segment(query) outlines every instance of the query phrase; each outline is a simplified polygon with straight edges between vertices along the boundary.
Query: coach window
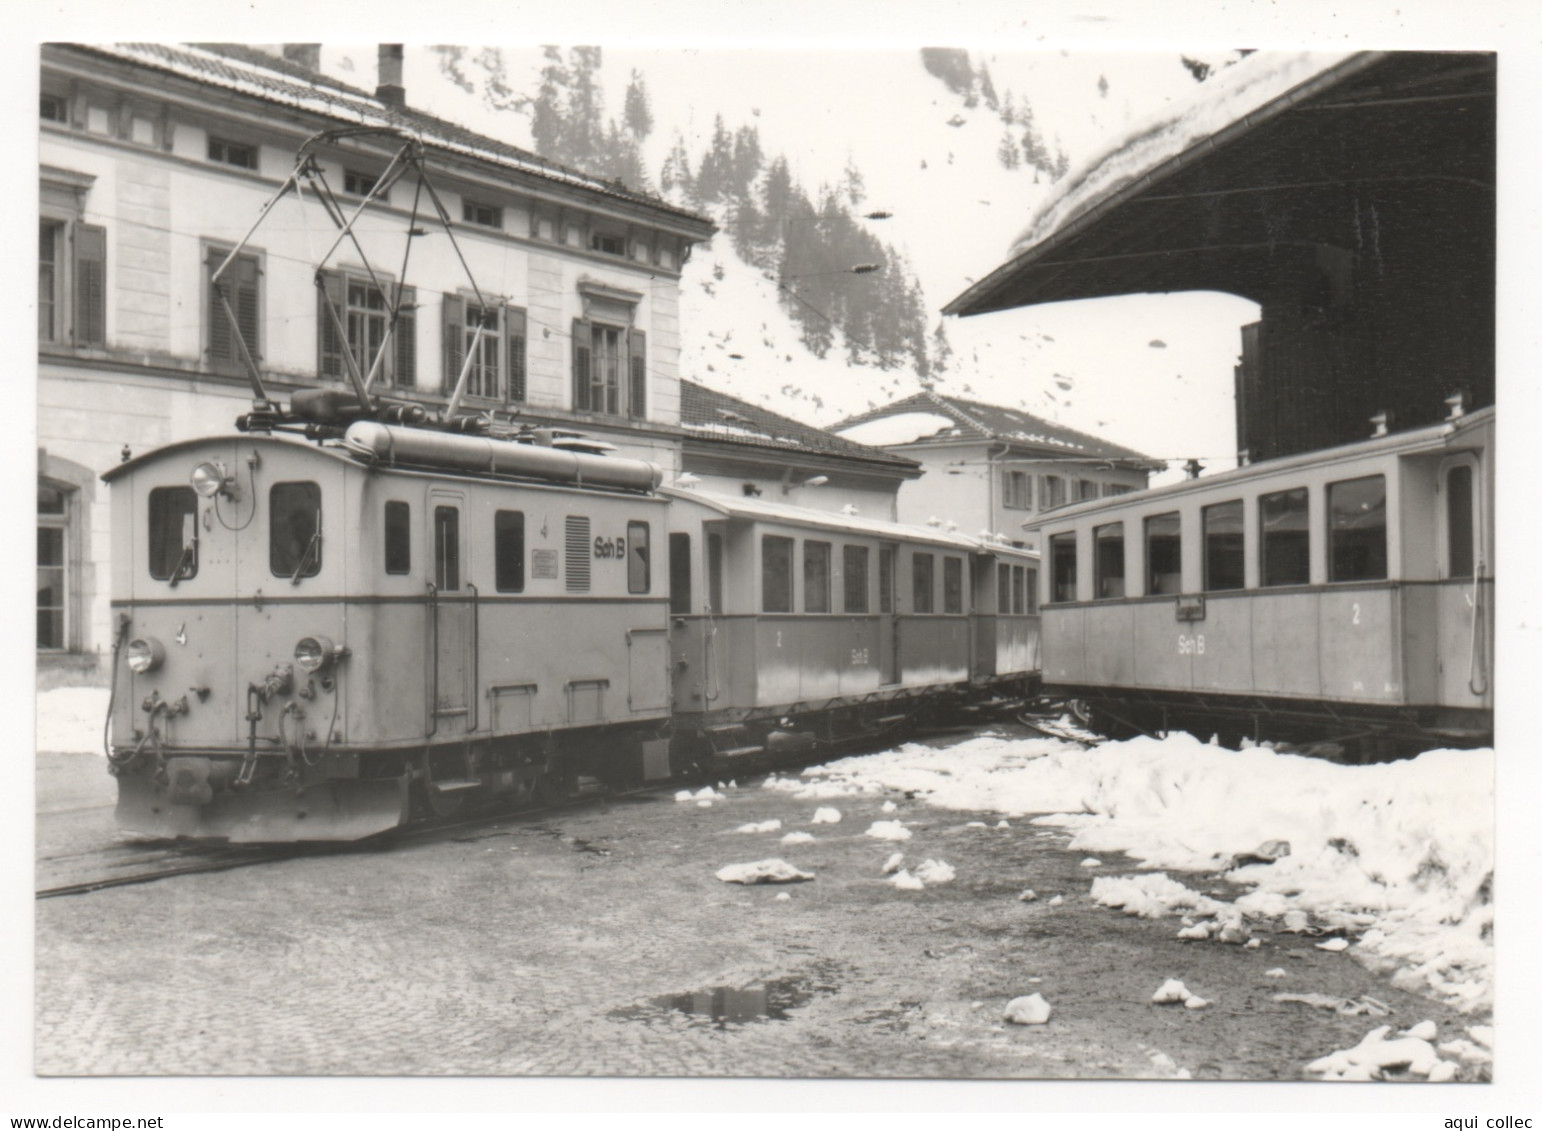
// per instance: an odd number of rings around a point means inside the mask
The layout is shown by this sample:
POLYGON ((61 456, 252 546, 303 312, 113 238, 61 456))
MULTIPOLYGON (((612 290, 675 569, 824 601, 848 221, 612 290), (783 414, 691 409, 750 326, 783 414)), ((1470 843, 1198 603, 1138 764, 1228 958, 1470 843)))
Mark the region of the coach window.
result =
POLYGON ((1147 595, 1174 594, 1181 592, 1181 526, 1178 512, 1150 516, 1144 520, 1147 572, 1147 595))
POLYGON ((1385 580, 1387 573, 1386 518, 1386 492, 1384 475, 1374 476, 1328 484, 1329 540, 1329 581, 1385 580))
POLYGON ((1450 466, 1446 473, 1444 486, 1446 495, 1446 577, 1450 579, 1471 579, 1474 575, 1474 514, 1473 463, 1464 462, 1450 466))
POLYGON ((1244 587, 1244 558, 1243 503, 1239 500, 1202 508, 1202 522, 1205 550, 1205 565, 1204 588, 1208 591, 1235 590, 1244 587))
POLYGON ((1094 528, 1094 563, 1096 596, 1101 599, 1122 598, 1125 594, 1125 553, 1123 522, 1118 522, 1094 528))
POLYGON ((459 568, 459 508, 452 506, 437 506, 434 513, 435 555, 435 585, 439 591, 456 591, 460 589, 459 568))
POLYGON ((386 573, 398 575, 410 573, 411 563, 410 534, 410 507, 407 502, 394 500, 385 502, 384 513, 384 568, 386 573))
POLYGON ((648 523, 635 521, 627 523, 627 550, 628 592, 634 594, 647 594, 651 587, 651 560, 650 527, 648 523))
POLYGON ((156 487, 149 494, 149 571, 152 578, 159 580, 183 580, 195 576, 198 568, 196 526, 197 496, 191 487, 156 487))
POLYGON ((669 563, 669 586, 670 610, 672 614, 685 615, 691 613, 691 539, 689 533, 670 533, 668 537, 669 563))
POLYGON ((322 559, 321 490, 314 481, 278 482, 270 489, 269 510, 270 542, 270 570, 273 575, 293 579, 316 576, 320 571, 322 559))
POLYGON ((943 558, 943 601, 945 614, 961 614, 963 610, 963 578, 962 559, 948 556, 943 558))
POLYGON ((523 592, 525 585, 525 515, 521 512, 500 510, 495 512, 494 533, 495 587, 498 592, 523 592))
POLYGON ((1051 601, 1056 602, 1068 602, 1076 600, 1077 568, 1076 533, 1068 532, 1050 537, 1051 601))
POLYGON ((1012 592, 1012 610, 1015 615, 1022 615, 1028 611, 1025 592, 1026 570, 1021 566, 1012 566, 1013 581, 1012 592))
POLYGON ((794 539, 771 535, 764 535, 762 539, 762 611, 768 613, 788 613, 792 611, 792 576, 794 539))
POLYGON ((866 546, 844 545, 843 552, 844 612, 850 614, 867 614, 869 602, 868 589, 869 585, 868 572, 869 550, 866 546))
POLYGON ((1005 614, 1011 612, 1012 602, 1012 567, 1004 562, 997 562, 997 605, 996 610, 998 614, 1005 614))
POLYGON ((912 568, 913 590, 913 612, 929 614, 934 610, 934 555, 925 553, 914 553, 912 568))
POLYGON ((1309 580, 1308 490, 1304 487, 1259 496, 1259 547, 1260 585, 1266 587, 1307 584, 1309 580))
POLYGON ((819 541, 805 541, 803 562, 804 572, 804 612, 809 613, 826 613, 830 611, 830 591, 831 543, 819 541))
POLYGON ((1029 615, 1036 615, 1038 611, 1038 569, 1031 567, 1016 567, 1024 569, 1026 577, 1025 590, 1025 613, 1029 615))
POLYGON ((716 532, 707 534, 708 582, 708 611, 714 613, 721 613, 723 605, 723 565, 724 551, 723 536, 716 532))
POLYGON ((879 586, 879 612, 883 614, 891 614, 895 612, 895 571, 897 555, 897 547, 890 545, 880 545, 878 582, 879 586))

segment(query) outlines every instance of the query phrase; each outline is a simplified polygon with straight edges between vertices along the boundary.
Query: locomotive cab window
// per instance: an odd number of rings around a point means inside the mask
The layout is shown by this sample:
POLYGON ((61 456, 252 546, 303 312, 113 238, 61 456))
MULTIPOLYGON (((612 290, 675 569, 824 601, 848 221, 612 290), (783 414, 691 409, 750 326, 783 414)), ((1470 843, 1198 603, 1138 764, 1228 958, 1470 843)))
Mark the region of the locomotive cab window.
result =
POLYGON ((961 558, 948 556, 943 558, 943 610, 945 614, 961 614, 964 610, 963 581, 963 563, 961 558))
POLYGON ((913 613, 933 613, 934 565, 934 558, 932 554, 914 553, 912 566, 913 588, 913 613))
POLYGON ((387 574, 409 574, 411 569, 410 507, 407 502, 394 500, 384 503, 384 569, 387 574))
POLYGON ((794 539, 771 535, 763 535, 762 540, 762 611, 768 613, 784 613, 792 611, 792 571, 794 539))
POLYGON ((688 615, 691 611, 691 588, 692 574, 691 551, 691 537, 689 533, 673 532, 668 535, 670 612, 676 615, 688 615))
POLYGON ((1056 602, 1068 602, 1076 600, 1077 575, 1077 559, 1076 536, 1074 532, 1052 535, 1049 540, 1050 548, 1050 569, 1051 601, 1056 602))
POLYGON ((644 594, 649 592, 651 587, 651 566, 650 527, 648 523, 635 521, 627 523, 627 545, 626 552, 628 583, 628 592, 634 594, 644 594))
POLYGON ((495 587, 498 592, 518 593, 523 591, 525 586, 525 517, 523 512, 499 510, 494 513, 494 557, 495 587))
POLYGON ((1094 564, 1096 596, 1101 599, 1121 598, 1125 595, 1124 527, 1122 521, 1094 528, 1094 564))
POLYGON ((1244 588, 1244 555, 1243 502, 1237 500, 1203 508, 1202 519, 1205 552, 1204 588, 1208 591, 1236 590, 1244 588))
POLYGON ((455 591, 460 589, 459 564, 459 509, 452 506, 436 506, 434 514, 435 569, 435 585, 439 591, 455 591))
POLYGON ((190 486, 152 488, 149 497, 149 569, 151 577, 157 580, 185 580, 197 574, 197 495, 190 486))
POLYGON ((1259 496, 1259 547, 1260 585, 1265 587, 1308 584, 1309 580, 1309 550, 1308 493, 1305 487, 1259 496))
POLYGON ((1179 513, 1174 512, 1147 517, 1144 521, 1146 547, 1147 595, 1178 594, 1182 588, 1181 565, 1181 529, 1179 513))
POLYGON ((868 610, 868 571, 869 549, 863 546, 845 545, 843 550, 844 612, 850 614, 866 614, 868 610))
POLYGON ((831 544, 826 541, 804 541, 804 612, 809 613, 828 613, 831 609, 830 600, 831 544))
POLYGON ((275 483, 269 491, 270 572, 275 576, 294 579, 315 576, 320 572, 322 561, 321 489, 316 483, 308 481, 275 483))
POLYGON ((1446 551, 1445 555, 1446 577, 1450 579, 1472 579, 1475 571, 1473 464, 1468 462, 1454 464, 1446 471, 1444 486, 1445 491, 1446 551))
POLYGON ((1329 540, 1329 580, 1333 582, 1372 580, 1384 580, 1387 575, 1386 503, 1385 475, 1378 475, 1328 484, 1329 540))

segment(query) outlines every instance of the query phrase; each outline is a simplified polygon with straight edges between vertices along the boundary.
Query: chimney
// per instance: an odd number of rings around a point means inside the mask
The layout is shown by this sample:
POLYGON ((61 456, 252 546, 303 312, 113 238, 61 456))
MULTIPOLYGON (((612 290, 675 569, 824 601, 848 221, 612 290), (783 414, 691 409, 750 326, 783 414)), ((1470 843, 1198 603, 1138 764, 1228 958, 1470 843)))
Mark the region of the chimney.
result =
POLYGON ((320 71, 320 44, 284 44, 282 48, 282 57, 286 60, 312 71, 320 71))
POLYGON ((403 46, 399 44, 379 44, 378 49, 378 83, 375 94, 380 101, 395 106, 405 106, 405 91, 402 84, 403 72, 403 46))

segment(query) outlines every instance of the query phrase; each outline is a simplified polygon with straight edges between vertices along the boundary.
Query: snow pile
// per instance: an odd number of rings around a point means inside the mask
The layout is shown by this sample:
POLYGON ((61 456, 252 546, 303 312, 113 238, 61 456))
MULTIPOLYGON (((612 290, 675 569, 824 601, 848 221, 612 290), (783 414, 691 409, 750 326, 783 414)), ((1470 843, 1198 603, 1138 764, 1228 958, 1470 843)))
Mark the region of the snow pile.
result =
POLYGON ((811 823, 816 824, 833 824, 841 822, 841 815, 838 809, 829 807, 818 807, 813 815, 811 823))
MULTIPOLYGON (((1493 750, 1438 750, 1401 762, 1357 767, 1259 749, 1230 751, 1179 733, 1163 739, 1140 738, 1086 749, 1052 739, 979 738, 942 751, 913 744, 880 754, 841 760, 803 772, 805 785, 823 796, 906 790, 938 807, 1019 815, 1043 813, 1034 823, 1071 831, 1070 850, 1127 853, 1149 868, 1216 872, 1254 888, 1235 903, 1235 914, 1282 919, 1285 929, 1304 931, 1314 921, 1355 937, 1354 954, 1395 964, 1397 983, 1409 989, 1431 989, 1466 1009, 1491 1006, 1493 823, 1493 750), (1240 863, 1256 856, 1261 841, 1288 841, 1291 853, 1270 863, 1240 863)), ((1147 910, 1178 893, 1159 886, 1123 891, 1147 910)), ((1121 888, 1095 888, 1095 899, 1121 888)))
POLYGON ((901 890, 922 890, 925 886, 924 881, 904 868, 891 875, 890 882, 897 888, 901 890))
POLYGON ((928 884, 939 884, 949 882, 956 878, 956 872, 952 866, 943 861, 928 858, 917 867, 915 873, 918 879, 928 884))
POLYGON ((768 883, 789 883, 813 880, 815 875, 800 870, 779 857, 750 863, 729 865, 718 870, 715 875, 720 881, 748 885, 768 883))
POLYGON ((1382 1026, 1372 1030, 1355 1048, 1336 1051, 1305 1066, 1307 1072, 1328 1081, 1365 1081, 1385 1078, 1388 1073, 1394 1073, 1425 1077, 1435 1082, 1442 1082, 1454 1078, 1456 1069, 1455 1063, 1441 1060, 1434 1046, 1427 1040, 1417 1036, 1407 1035, 1388 1040, 1392 1026, 1382 1026))
POLYGON ((1024 1025, 1035 1025, 1047 1023, 1052 1013, 1052 1007, 1039 993, 1013 999, 1006 1007, 1003 1016, 1003 1020, 1010 1023, 1024 1025))
POLYGON ((1187 910, 1202 915, 1216 915, 1224 905, 1218 901, 1191 889, 1161 871, 1130 876, 1102 876, 1094 880, 1090 893, 1093 900, 1101 905, 1123 909, 1128 914, 1146 918, 1162 918, 1178 910, 1187 910))
POLYGON ((724 794, 716 791, 709 785, 694 793, 688 790, 677 791, 674 795, 674 799, 678 802, 687 802, 691 801, 704 802, 710 805, 711 800, 719 800, 726 799, 724 794))
POLYGON ((774 832, 781 829, 783 823, 778 819, 765 820, 767 821, 743 824, 732 831, 737 833, 752 834, 774 832))
POLYGON ((803 831, 793 831, 784 835, 781 839, 781 843, 791 845, 813 843, 816 838, 810 833, 803 831))
POLYGON ((101 753, 109 697, 109 689, 92 687, 63 687, 39 693, 37 701, 36 749, 41 752, 66 753, 101 753))
POLYGON ((864 835, 877 839, 896 841, 905 841, 911 839, 912 833, 903 826, 902 822, 896 821, 874 821, 866 831, 864 835))

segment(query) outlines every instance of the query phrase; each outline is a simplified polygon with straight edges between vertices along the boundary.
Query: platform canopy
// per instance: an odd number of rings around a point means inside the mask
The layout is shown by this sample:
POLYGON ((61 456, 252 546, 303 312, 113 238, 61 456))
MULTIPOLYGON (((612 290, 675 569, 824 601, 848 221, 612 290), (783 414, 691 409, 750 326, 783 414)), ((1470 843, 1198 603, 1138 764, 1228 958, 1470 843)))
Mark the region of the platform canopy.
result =
POLYGON ((1458 52, 1253 53, 1196 88, 1194 101, 1147 120, 1118 137, 1055 185, 1011 248, 1007 262, 952 301, 944 312, 968 316, 1027 305, 1136 293, 1218 290, 1252 299, 1262 307, 1260 323, 1245 332, 1238 376, 1239 446, 1259 458, 1360 438, 1372 413, 1390 412, 1400 428, 1439 419, 1444 397, 1461 388, 1474 406, 1493 403, 1496 129, 1496 55, 1458 52))

